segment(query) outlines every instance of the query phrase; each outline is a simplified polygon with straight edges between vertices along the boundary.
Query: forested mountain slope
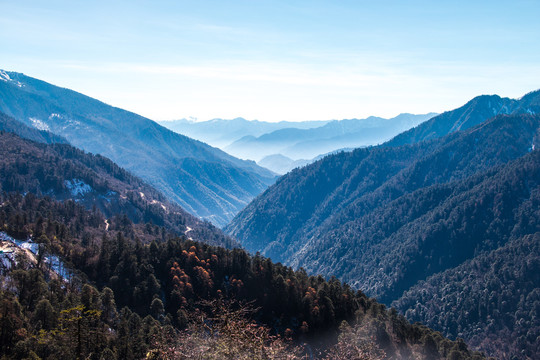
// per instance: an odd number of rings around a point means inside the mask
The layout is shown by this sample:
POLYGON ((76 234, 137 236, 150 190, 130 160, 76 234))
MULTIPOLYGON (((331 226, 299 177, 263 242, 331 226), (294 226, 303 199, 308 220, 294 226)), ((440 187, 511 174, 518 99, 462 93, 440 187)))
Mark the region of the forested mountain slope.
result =
POLYGON ((401 316, 335 279, 326 282, 322 277, 309 276, 303 271, 296 271, 259 256, 250 256, 241 249, 228 250, 178 238, 164 241, 158 235, 152 239, 153 228, 124 221, 107 228, 103 225, 103 215, 97 210, 89 211, 71 200, 60 203, 47 198, 40 198, 30 193, 24 197, 20 195, 0 196, 0 228, 11 236, 24 239, 31 233, 42 251, 60 256, 75 274, 64 279, 52 274, 44 260, 30 261, 21 255, 14 261, 1 254, 0 277, 7 286, 0 291, 1 327, 0 353, 7 359, 34 358, 175 359, 214 358, 299 359, 309 353, 320 359, 352 358, 391 359, 482 359, 483 355, 469 351, 461 339, 454 342, 419 324, 411 325, 401 316), (247 311, 246 302, 251 303, 252 311, 247 311), (339 325, 342 333, 336 345, 339 325))
POLYGON ((69 143, 66 139, 62 137, 45 130, 39 130, 33 127, 28 126, 1 112, 0 113, 0 131, 12 132, 24 138, 38 142, 45 143, 69 143))
POLYGON ((367 215, 352 219, 332 231, 328 236, 322 235, 312 239, 306 246, 310 251, 301 251, 296 261, 310 271, 336 275, 375 296, 382 301, 388 303, 400 296, 405 290, 431 275, 456 266, 482 252, 496 249, 512 238, 540 231, 540 219, 534 205, 540 201, 540 151, 535 151, 506 165, 453 182, 432 185, 402 196, 383 207, 379 207, 367 215))
POLYGON ((438 138, 459 130, 465 130, 481 123, 489 118, 498 115, 521 114, 540 114, 540 89, 527 94, 520 99, 516 99, 502 98, 497 95, 484 95, 476 97, 463 106, 457 109, 443 113, 397 136, 386 144, 388 146, 396 146, 414 143, 426 140, 438 138))
POLYGON ((348 232, 345 227, 349 221, 359 222, 362 217, 404 195, 427 186, 461 179, 523 155, 531 149, 533 141, 538 141, 539 117, 523 116, 499 116, 473 129, 449 135, 441 139, 398 147, 381 146, 332 155, 306 167, 295 170, 279 179, 277 183, 246 207, 225 229, 237 237, 249 251, 259 251, 277 260, 304 265, 300 257, 294 255, 304 247, 303 254, 310 251, 306 244, 313 238, 317 244, 323 241, 322 237, 341 238, 340 230, 344 240, 359 234, 348 232))
POLYGON ((36 128, 47 130, 64 137, 73 145, 90 152, 104 155, 145 180, 190 212, 223 226, 254 197, 275 181, 275 174, 250 162, 235 158, 220 150, 173 132, 148 119, 130 112, 110 106, 91 98, 67 89, 60 88, 39 80, 18 73, 2 72, 3 76, 0 80, 0 110, 18 120, 36 128))
MULTIPOLYGON (((500 359, 511 359, 513 354, 519 357, 534 359, 540 352, 540 343, 538 339, 540 332, 540 233, 517 238, 498 249, 481 254, 457 267, 435 275, 414 286, 392 304, 411 321, 419 321, 453 338, 457 336, 468 339, 468 343, 475 348, 480 348, 500 359)), ((536 219, 540 218, 540 202, 534 204, 536 211, 536 219)))
POLYGON ((0 190, 7 192, 31 193, 48 196, 60 200, 72 199, 90 209, 96 207, 108 218, 115 216, 126 216, 137 224, 149 223, 162 226, 173 234, 182 235, 190 228, 189 236, 195 239, 227 247, 236 246, 236 242, 209 223, 202 221, 185 211, 179 206, 169 201, 159 192, 103 156, 90 154, 66 144, 46 145, 23 139, 12 133, 0 132, 0 190))
MULTIPOLYGON (((511 241, 540 231, 538 208, 540 191, 540 116, 524 115, 500 115, 467 130, 450 134, 442 138, 404 146, 383 146, 334 155, 286 175, 248 206, 227 228, 251 251, 257 251, 294 267, 302 267, 309 272, 335 276, 387 304, 398 299, 409 289, 416 289, 412 298, 423 299, 414 294, 423 293, 419 284, 432 276, 455 268, 481 254, 492 252, 511 241)), ((498 325, 489 333, 492 340, 481 342, 476 338, 475 345, 492 352, 499 340, 514 356, 522 350, 530 351, 539 345, 534 331, 527 336, 535 339, 524 349, 506 338, 498 325)), ((458 322, 461 330, 484 326, 463 315, 458 322)), ((450 336, 462 336, 471 341, 472 331, 447 331, 443 325, 435 327, 450 336)), ((513 305, 504 308, 509 328, 517 327, 520 318, 510 314, 513 305)), ((498 291, 507 292, 503 282, 498 291)), ((406 302, 413 309, 421 305, 406 302)), ((423 313, 422 317, 426 322, 430 313, 423 313)), ((441 281, 439 290, 443 291, 445 284, 441 281)), ((535 276, 530 271, 522 277, 535 276)), ((404 312, 408 309, 403 305, 399 308, 404 312)))

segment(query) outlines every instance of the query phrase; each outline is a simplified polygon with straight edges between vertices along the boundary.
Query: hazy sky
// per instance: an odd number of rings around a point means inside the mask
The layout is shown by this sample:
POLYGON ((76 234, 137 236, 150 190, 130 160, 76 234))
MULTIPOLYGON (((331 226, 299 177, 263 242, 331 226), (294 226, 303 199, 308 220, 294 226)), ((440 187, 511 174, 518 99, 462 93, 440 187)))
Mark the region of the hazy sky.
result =
POLYGON ((20 72, 85 94, 156 120, 196 117, 201 120, 239 117, 271 121, 337 119, 370 116, 394 116, 401 112, 419 113, 440 112, 457 107, 476 95, 497 93, 502 96, 519 97, 540 87, 540 1, 474 1, 315 1, 225 1, 192 0, 188 1, 49 1, 0 0, 0 68, 20 72))

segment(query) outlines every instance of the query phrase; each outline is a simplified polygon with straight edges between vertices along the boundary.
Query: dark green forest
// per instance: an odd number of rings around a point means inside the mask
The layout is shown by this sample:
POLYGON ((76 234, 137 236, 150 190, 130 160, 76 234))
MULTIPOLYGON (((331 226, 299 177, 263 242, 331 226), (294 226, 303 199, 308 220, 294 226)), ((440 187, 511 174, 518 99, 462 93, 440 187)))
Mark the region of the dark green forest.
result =
MULTIPOLYGON (((440 311, 438 319, 453 316, 441 310, 408 312, 422 307, 421 297, 423 283, 437 274, 458 269, 461 264, 503 247, 509 242, 540 231, 540 154, 538 150, 540 135, 540 117, 528 115, 499 115, 467 130, 452 133, 444 137, 409 145, 394 146, 390 144, 333 155, 284 176, 240 213, 226 229, 251 251, 256 251, 294 267, 304 267, 307 272, 336 277, 388 305, 404 296, 408 290, 415 289, 409 301, 400 302, 399 310, 411 320, 426 323, 452 338, 461 337, 488 353, 507 359, 535 354, 540 338, 536 327, 527 328, 514 312, 516 297, 511 307, 504 307, 488 331, 491 336, 481 342, 475 331, 458 329, 482 328, 485 324, 476 318, 464 316, 454 318, 454 325, 448 329, 446 320, 434 322, 434 311, 440 311), (504 328, 510 328, 509 334, 524 336, 518 328, 531 330, 518 344, 512 336, 505 336, 504 328)), ((449 295, 445 280, 429 283, 438 287, 436 293, 449 295)), ((457 296, 459 287, 453 287, 454 295, 460 302, 473 300, 457 296)), ((535 276, 532 269, 525 267, 524 279, 535 276)), ((506 283, 499 282, 499 293, 506 293, 506 283)))
POLYGON ((193 329, 193 313, 213 319, 212 313, 205 312, 205 302, 219 301, 230 304, 233 313, 244 303, 254 309, 246 324, 256 324, 266 330, 268 339, 279 335, 284 347, 292 347, 302 356, 301 344, 306 343, 324 357, 327 351, 337 354, 344 351, 347 336, 362 342, 362 348, 372 354, 384 354, 389 358, 408 358, 414 355, 423 358, 481 358, 480 354, 471 353, 462 341, 453 342, 421 325, 411 325, 400 315, 335 279, 326 280, 319 276, 308 276, 304 270, 295 271, 260 256, 251 256, 241 249, 230 250, 180 238, 162 239, 163 229, 149 224, 134 224, 126 217, 116 217, 107 231, 102 225, 104 217, 99 210, 90 211, 70 200, 59 202, 29 194, 25 196, 13 194, 1 196, 0 228, 15 238, 26 238, 29 234, 38 242, 44 254, 58 254, 75 273, 67 282, 54 275, 43 261, 34 263, 20 259, 14 269, 3 272, 0 326, 2 341, 2 352, 6 358, 80 358, 135 359, 158 354, 166 343, 183 336, 185 329, 193 329), (343 332, 341 347, 332 347, 338 340, 340 324, 343 332), (353 328, 341 324, 345 319, 353 328))
MULTIPOLYGON (((392 304, 413 321, 420 321, 433 329, 442 329, 450 336, 467 338, 471 346, 485 349, 489 353, 501 358, 513 353, 533 359, 540 351, 538 339, 540 332, 540 232, 510 241, 501 248, 481 255, 455 268, 436 275, 410 289, 398 300, 392 304)), ((540 208, 540 204, 536 204, 536 209, 540 208)))

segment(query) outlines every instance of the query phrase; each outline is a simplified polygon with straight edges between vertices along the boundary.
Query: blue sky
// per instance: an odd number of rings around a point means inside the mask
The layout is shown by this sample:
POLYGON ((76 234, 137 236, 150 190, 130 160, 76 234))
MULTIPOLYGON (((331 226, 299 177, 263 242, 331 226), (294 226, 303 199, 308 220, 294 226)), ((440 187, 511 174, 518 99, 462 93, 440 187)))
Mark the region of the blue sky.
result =
POLYGON ((0 1, 0 68, 20 72, 85 94, 156 120, 195 117, 199 119, 242 117, 269 121, 339 119, 373 115, 389 117, 402 112, 418 113, 441 112, 461 105, 478 94, 496 94, 515 98, 540 87, 540 1, 315 1, 73 1, 0 1))

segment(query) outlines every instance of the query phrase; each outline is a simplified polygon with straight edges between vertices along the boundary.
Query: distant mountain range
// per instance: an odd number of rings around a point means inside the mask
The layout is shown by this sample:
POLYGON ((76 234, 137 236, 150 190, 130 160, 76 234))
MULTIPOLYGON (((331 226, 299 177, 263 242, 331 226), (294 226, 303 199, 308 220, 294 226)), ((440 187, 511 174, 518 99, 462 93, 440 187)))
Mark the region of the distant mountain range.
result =
POLYGON ((148 119, 127 111, 110 106, 99 101, 67 89, 63 89, 19 73, 0 71, 0 111, 32 127, 61 136, 75 146, 90 152, 106 156, 153 185, 171 200, 179 204, 190 212, 217 225, 224 225, 253 198, 275 181, 275 174, 251 161, 244 161, 203 143, 175 133, 148 119))
MULTIPOLYGON (((481 254, 490 254, 512 242, 530 241, 528 236, 539 232, 540 176, 539 169, 540 119, 540 90, 517 100, 481 95, 460 108, 435 117, 381 145, 328 156, 312 164, 287 174, 249 205, 225 229, 252 252, 258 252, 280 262, 328 276, 335 275, 388 304, 395 303, 412 320, 421 320, 450 336, 458 336, 475 341, 475 345, 501 358, 509 358, 518 351, 534 355, 540 345, 540 322, 535 320, 527 326, 518 325, 528 319, 524 312, 532 310, 519 304, 519 297, 495 298, 508 304, 473 316, 436 302, 442 296, 459 297, 468 310, 479 305, 471 302, 482 288, 473 278, 463 279, 457 271, 481 254), (429 282, 433 296, 429 311, 413 299, 428 299, 422 281, 429 282), (491 340, 480 341, 477 329, 488 323, 490 327, 483 332, 491 340), (446 270, 446 277, 461 285, 448 288, 447 283, 438 280, 446 270), (469 285, 474 289, 475 294, 462 293, 469 285), (436 324, 432 319, 435 314, 440 314, 436 324), (510 334, 524 337, 517 341, 510 334), (451 316, 457 312, 463 316, 457 318, 451 316), (521 330, 533 332, 523 335, 521 330)), ((523 288, 525 299, 540 290, 540 284, 534 274, 535 266, 519 267, 525 273, 515 277, 516 281, 537 281, 523 288)), ((507 287, 502 281, 489 289, 499 294, 507 294, 507 287)), ((498 258, 502 268, 513 266, 511 258, 498 258)), ((532 253, 532 261, 540 261, 540 253, 532 253)), ((501 251, 490 256, 509 252, 501 251)))
POLYGON ((259 165, 269 169, 279 174, 284 174, 298 167, 305 166, 313 161, 302 159, 298 160, 294 160, 283 155, 279 154, 275 154, 266 156, 257 162, 259 165))
POLYGON ((305 166, 312 163, 317 161, 329 155, 338 153, 343 152, 349 152, 355 150, 351 148, 342 148, 337 150, 319 155, 316 157, 309 160, 303 159, 293 160, 283 155, 279 154, 270 155, 265 157, 258 162, 259 165, 267 168, 279 174, 285 174, 291 171, 296 168, 305 166))
POLYGON ((269 122, 254 120, 248 120, 240 117, 233 119, 215 119, 199 122, 194 120, 186 119, 158 122, 165 127, 180 134, 202 141, 216 147, 223 148, 231 144, 241 138, 247 136, 252 136, 256 137, 278 130, 287 128, 306 129, 319 127, 324 125, 330 121, 314 121, 292 122, 283 121, 277 122, 269 122))
POLYGON ((281 154, 294 160, 315 158, 320 155, 344 148, 355 148, 379 144, 390 139, 394 136, 433 117, 435 113, 421 115, 401 114, 391 119, 386 119, 375 117, 370 117, 366 119, 335 120, 316 128, 303 129, 295 128, 286 128, 274 131, 257 137, 251 136, 246 136, 225 147, 224 150, 238 157, 252 159, 257 161, 272 154, 281 154))
POLYGON ((390 139, 394 136, 433 117, 436 113, 422 115, 402 114, 390 119, 371 117, 364 119, 355 119, 324 121, 282 122, 273 123, 254 120, 250 121, 240 118, 230 120, 218 119, 201 122, 189 120, 164 121, 159 123, 172 130, 216 146, 237 157, 257 161, 258 164, 279 174, 283 174, 297 167, 313 162, 318 157, 342 149, 376 145, 390 139))

